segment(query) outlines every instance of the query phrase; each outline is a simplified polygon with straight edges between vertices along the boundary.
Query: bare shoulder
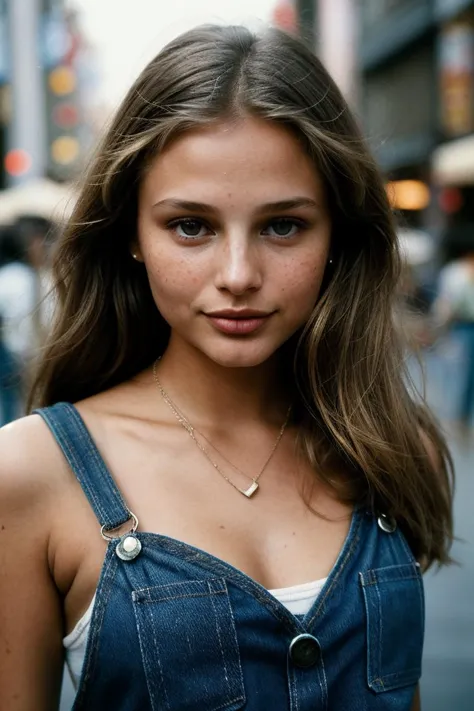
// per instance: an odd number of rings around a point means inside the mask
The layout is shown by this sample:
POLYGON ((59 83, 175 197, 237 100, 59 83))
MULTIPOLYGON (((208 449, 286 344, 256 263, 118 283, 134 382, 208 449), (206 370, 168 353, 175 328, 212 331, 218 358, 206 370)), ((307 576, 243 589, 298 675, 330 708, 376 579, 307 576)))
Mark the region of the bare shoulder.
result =
POLYGON ((0 648, 0 687, 7 709, 57 709, 63 663, 62 654, 63 616, 60 596, 52 574, 52 559, 50 553, 53 513, 57 508, 58 496, 63 479, 61 457, 47 427, 37 414, 19 420, 0 429, 0 532, 2 547, 2 581, 0 587, 0 625, 2 641, 0 648))
POLYGON ((0 510, 7 508, 11 510, 12 504, 17 514, 25 508, 39 507, 55 494, 64 479, 64 472, 68 470, 48 428, 39 415, 32 415, 20 419, 0 429, 0 510))

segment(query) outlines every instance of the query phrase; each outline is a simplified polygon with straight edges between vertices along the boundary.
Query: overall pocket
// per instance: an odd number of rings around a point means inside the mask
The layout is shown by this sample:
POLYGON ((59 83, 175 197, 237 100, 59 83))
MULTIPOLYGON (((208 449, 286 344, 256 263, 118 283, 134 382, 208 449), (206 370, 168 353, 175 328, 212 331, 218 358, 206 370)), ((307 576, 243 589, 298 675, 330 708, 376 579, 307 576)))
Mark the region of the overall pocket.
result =
POLYGON ((421 672, 425 617, 423 583, 419 566, 415 563, 369 570, 359 574, 365 602, 367 621, 367 666, 368 684, 371 689, 378 693, 416 684, 421 676, 421 672))
POLYGON ((184 711, 237 711, 246 703, 237 637, 225 578, 212 579, 188 581, 136 590, 132 594, 142 656, 153 710, 184 711))

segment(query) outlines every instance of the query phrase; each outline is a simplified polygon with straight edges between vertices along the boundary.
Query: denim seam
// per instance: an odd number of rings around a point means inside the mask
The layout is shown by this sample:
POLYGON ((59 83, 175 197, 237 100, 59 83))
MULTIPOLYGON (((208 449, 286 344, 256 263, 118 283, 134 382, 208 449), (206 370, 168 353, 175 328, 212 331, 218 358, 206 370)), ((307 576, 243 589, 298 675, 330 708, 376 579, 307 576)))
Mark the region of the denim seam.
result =
POLYGON ((174 600, 190 598, 198 598, 205 597, 203 598, 226 594, 222 591, 210 591, 201 593, 189 594, 182 594, 171 596, 167 596, 157 597, 146 599, 140 600, 138 595, 134 594, 138 591, 133 591, 133 599, 136 604, 142 604, 146 605, 156 603, 169 601, 174 600))
MULTIPOLYGON (((153 646, 154 654, 150 653, 146 644, 146 632, 140 619, 140 615, 136 614, 135 617, 139 633, 139 639, 142 656, 146 665, 145 673, 147 684, 154 710, 161 711, 162 707, 157 705, 158 700, 152 686, 149 682, 152 677, 151 671, 154 667, 153 661, 158 665, 163 690, 165 697, 166 709, 171 710, 164 681, 163 669, 158 651, 158 646, 154 621, 151 615, 147 629, 151 627, 153 638, 153 646)), ((238 642, 235 630, 235 621, 230 603, 227 609, 236 647, 236 664, 239 670, 241 692, 239 696, 228 699, 221 705, 212 707, 211 711, 218 711, 225 710, 231 705, 245 700, 243 676, 240 661, 238 642)), ((219 616, 214 604, 214 594, 227 594, 228 601, 228 590, 216 591, 212 590, 212 584, 218 582, 215 578, 208 581, 208 593, 196 597, 206 597, 212 602, 222 662, 225 670, 227 685, 227 694, 231 696, 232 689, 230 685, 230 679, 226 664, 219 624, 219 616)), ((176 583, 183 586, 188 583, 176 583)), ((134 609, 138 609, 137 603, 134 609)))
POLYGON ((107 523, 107 517, 105 511, 102 507, 100 500, 96 495, 87 475, 87 472, 71 446, 65 429, 59 420, 55 424, 57 429, 61 436, 61 443, 74 472, 85 491, 101 524, 107 523))
POLYGON ((410 576, 405 576, 388 580, 383 580, 377 579, 373 581, 367 582, 362 581, 362 585, 365 587, 376 586, 380 583, 386 584, 395 583, 403 581, 414 580, 419 580, 419 576, 414 575, 410 576))
POLYGON ((325 602, 332 592, 339 580, 360 541, 359 531, 362 524, 362 517, 360 516, 358 521, 357 528, 354 530, 352 539, 348 550, 338 569, 334 571, 334 577, 330 585, 323 596, 318 600, 318 604, 311 618, 308 623, 308 628, 311 628, 320 614, 325 602))
POLYGON ((95 670, 101 632, 106 608, 113 589, 113 583, 117 569, 117 561, 114 553, 109 545, 105 558, 99 582, 90 627, 89 638, 87 644, 87 655, 84 661, 83 668, 80 681, 72 711, 79 711, 84 700, 87 696, 89 682, 95 670))
POLYGON ((305 629, 304 625, 280 604, 277 600, 273 601, 268 591, 260 591, 257 583, 246 579, 244 574, 223 561, 212 559, 212 554, 202 555, 191 550, 186 543, 175 542, 168 538, 152 533, 142 533, 142 539, 160 540, 162 547, 166 550, 179 555, 182 560, 196 564, 201 567, 219 574, 253 596, 281 622, 293 632, 296 630, 301 631, 305 629))
POLYGON ((408 545, 406 540, 405 537, 400 529, 397 530, 398 538, 401 542, 404 549, 407 555, 409 562, 412 563, 416 561, 416 560, 411 550, 408 545))
POLYGON ((379 677, 383 676, 382 675, 382 656, 383 634, 383 626, 382 603, 380 594, 380 590, 378 584, 375 584, 375 590, 377 595, 378 603, 378 620, 379 626, 378 633, 379 631, 377 662, 377 672, 379 677))
MULTIPOLYGON (((237 635, 235 619, 233 608, 230 602, 230 598, 228 596, 228 611, 230 616, 233 639, 237 653, 237 661, 239 672, 240 683, 240 687, 242 692, 240 697, 239 697, 232 701, 235 702, 241 699, 245 702, 246 698, 244 680, 241 662, 240 649, 237 635)), ((226 588, 227 595, 229 595, 226 582, 224 579, 224 584, 226 588)))
POLYGON ((153 650, 155 650, 155 655, 150 652, 147 647, 145 637, 145 632, 139 615, 135 614, 140 647, 142 654, 142 658, 145 665, 145 676, 151 701, 154 711, 159 711, 154 688, 151 683, 152 675, 147 672, 147 669, 153 669, 153 661, 155 656, 160 676, 166 708, 170 709, 168 697, 166 689, 162 667, 157 650, 158 648, 155 629, 153 621, 146 626, 151 628, 153 639, 153 650))
POLYGON ((122 512, 130 513, 107 467, 94 442, 88 432, 79 414, 75 408, 71 405, 70 412, 76 424, 76 426, 81 432, 82 438, 87 446, 87 452, 88 456, 92 455, 97 470, 101 476, 101 485, 105 482, 108 492, 114 500, 114 504, 123 510, 122 512))
POLYGON ((220 652, 224 669, 225 679, 226 679, 228 692, 231 691, 229 673, 228 671, 223 648, 222 643, 221 634, 219 626, 219 621, 218 616, 213 597, 212 591, 209 584, 209 599, 212 605, 213 611, 214 613, 216 630, 218 639, 220 652))
POLYGON ((294 674, 293 681, 293 685, 294 701, 294 705, 295 711, 298 711, 299 707, 298 689, 298 685, 297 685, 295 676, 294 674))
POLYGON ((327 680, 324 661, 323 655, 321 647, 320 648, 321 669, 322 675, 322 682, 321 686, 322 690, 322 695, 323 709, 326 710, 328 702, 328 693, 327 680))
POLYGON ((110 528, 113 524, 120 525, 130 518, 130 512, 124 501, 93 440, 75 407, 68 403, 61 403, 52 407, 37 411, 43 418, 49 426, 53 434, 57 433, 59 436, 58 443, 62 449, 71 467, 91 504, 94 511, 101 524, 110 528), (87 450, 87 457, 92 460, 92 474, 88 474, 88 469, 84 464, 80 453, 81 449, 87 450), (98 475, 100 485, 106 487, 106 496, 102 495, 98 497, 95 490, 95 479, 98 475), (61 420, 61 414, 67 414, 72 422, 73 431, 66 427, 61 420), (77 447, 72 447, 71 442, 74 438, 77 442, 77 447), (107 496, 111 497, 111 506, 108 505, 107 496), (105 500, 106 506, 102 505, 101 500, 105 500))

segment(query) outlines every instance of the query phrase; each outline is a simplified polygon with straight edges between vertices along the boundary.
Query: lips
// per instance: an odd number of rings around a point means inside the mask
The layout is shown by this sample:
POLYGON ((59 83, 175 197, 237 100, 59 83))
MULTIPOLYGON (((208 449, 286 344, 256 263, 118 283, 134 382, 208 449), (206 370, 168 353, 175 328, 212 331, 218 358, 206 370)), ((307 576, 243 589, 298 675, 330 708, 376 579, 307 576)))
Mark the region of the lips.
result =
POLYGON ((206 315, 212 318, 216 318, 235 319, 239 320, 242 319, 265 318, 271 315, 271 312, 267 312, 259 310, 245 309, 225 309, 221 310, 212 312, 207 312, 206 315))
POLYGON ((231 335, 247 335, 256 331, 262 327, 270 319, 274 312, 266 312, 247 309, 242 310, 224 310, 207 313, 205 314, 211 325, 219 331, 231 335))

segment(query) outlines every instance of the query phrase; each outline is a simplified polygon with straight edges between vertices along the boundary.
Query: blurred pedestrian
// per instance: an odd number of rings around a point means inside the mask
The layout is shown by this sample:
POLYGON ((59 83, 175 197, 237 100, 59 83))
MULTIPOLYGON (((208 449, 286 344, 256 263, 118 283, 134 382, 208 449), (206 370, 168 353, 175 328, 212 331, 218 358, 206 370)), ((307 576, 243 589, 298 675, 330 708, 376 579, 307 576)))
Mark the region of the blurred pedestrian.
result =
POLYGON ((434 304, 434 312, 438 326, 445 331, 449 330, 461 347, 462 353, 463 370, 457 370, 457 376, 461 382, 461 392, 456 412, 456 421, 464 428, 469 428, 474 412, 474 242, 472 247, 467 247, 463 253, 456 259, 448 263, 440 272, 438 296, 434 304))
POLYGON ((4 425, 20 415, 22 399, 22 372, 30 350, 32 336, 31 319, 35 303, 34 272, 27 262, 24 244, 15 226, 7 226, 0 231, 0 318, 1 322, 0 353, 1 416, 0 420, 4 425))
POLYGON ((34 339, 31 345, 34 350, 40 347, 50 326, 54 311, 54 300, 51 294, 52 285, 50 264, 51 260, 51 253, 57 234, 57 227, 52 221, 37 215, 24 214, 17 219, 15 226, 25 246, 27 260, 35 275, 35 308, 33 314, 34 339))
POLYGON ((75 711, 173 709, 177 711, 314 709, 417 710, 424 623, 422 571, 434 562, 447 563, 452 535, 450 455, 429 410, 406 390, 402 347, 392 320, 399 265, 396 236, 384 183, 341 94, 319 61, 298 40, 273 29, 256 36, 242 27, 205 26, 177 38, 149 64, 125 98, 86 177, 71 223, 59 240, 54 270, 59 301, 57 322, 47 344, 31 397, 41 410, 0 433, 0 514, 2 542, 0 685, 7 706, 43 711, 57 706, 64 650, 77 689, 75 711))

